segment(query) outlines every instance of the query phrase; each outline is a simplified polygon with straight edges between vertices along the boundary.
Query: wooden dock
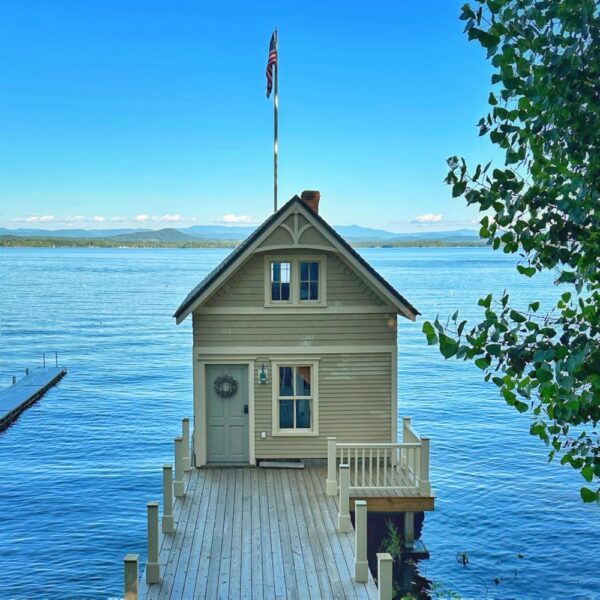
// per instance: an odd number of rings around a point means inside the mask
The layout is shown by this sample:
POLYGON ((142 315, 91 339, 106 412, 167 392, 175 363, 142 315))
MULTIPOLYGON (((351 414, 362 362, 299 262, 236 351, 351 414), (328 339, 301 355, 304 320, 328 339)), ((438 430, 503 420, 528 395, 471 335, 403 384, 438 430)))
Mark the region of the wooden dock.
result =
POLYGON ((175 502, 174 511, 175 533, 160 536, 159 558, 161 578, 159 583, 147 585, 145 575, 140 580, 139 599, 176 600, 210 598, 286 599, 325 598, 378 598, 378 591, 370 573, 366 583, 355 582, 355 532, 341 533, 337 532, 338 498, 325 494, 326 468, 286 469, 240 468, 193 468, 185 477, 186 495, 175 502))
POLYGON ((57 383, 66 373, 65 367, 46 367, 33 370, 12 385, 4 389, 0 390, 0 431, 7 427, 18 417, 20 413, 37 401, 46 391, 57 383))

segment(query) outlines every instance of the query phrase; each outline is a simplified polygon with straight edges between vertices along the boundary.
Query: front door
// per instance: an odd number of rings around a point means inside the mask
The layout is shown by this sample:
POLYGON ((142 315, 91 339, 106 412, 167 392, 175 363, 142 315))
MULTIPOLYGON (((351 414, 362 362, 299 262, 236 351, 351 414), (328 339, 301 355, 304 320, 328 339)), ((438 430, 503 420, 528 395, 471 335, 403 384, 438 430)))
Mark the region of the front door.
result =
POLYGON ((206 365, 207 440, 207 462, 220 464, 235 463, 249 464, 248 365, 206 365))

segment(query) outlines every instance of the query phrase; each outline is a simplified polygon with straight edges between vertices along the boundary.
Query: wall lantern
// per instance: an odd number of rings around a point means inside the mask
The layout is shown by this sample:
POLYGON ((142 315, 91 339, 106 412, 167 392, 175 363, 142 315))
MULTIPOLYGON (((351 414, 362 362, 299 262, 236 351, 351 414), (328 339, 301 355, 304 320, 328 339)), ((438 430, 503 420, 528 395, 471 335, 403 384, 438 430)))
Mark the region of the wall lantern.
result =
POLYGON ((261 366, 261 370, 259 371, 258 378, 259 384, 263 385, 267 383, 268 376, 265 367, 264 362, 261 366))

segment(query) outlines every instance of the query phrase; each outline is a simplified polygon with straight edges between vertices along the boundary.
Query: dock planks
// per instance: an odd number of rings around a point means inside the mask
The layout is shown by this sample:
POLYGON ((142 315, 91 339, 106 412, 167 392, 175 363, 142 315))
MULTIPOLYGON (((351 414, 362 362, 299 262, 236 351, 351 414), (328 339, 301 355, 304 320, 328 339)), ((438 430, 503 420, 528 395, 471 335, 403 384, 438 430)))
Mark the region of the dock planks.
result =
POLYGON ((36 402, 46 391, 57 383, 66 373, 66 369, 62 367, 47 367, 45 368, 35 369, 14 384, 4 389, 0 390, 0 432, 7 427, 27 408, 36 402))
POLYGON ((161 580, 159 584, 147 586, 142 575, 139 592, 139 599, 181 600, 207 598, 291 599, 318 598, 377 598, 377 590, 372 578, 365 585, 354 582, 354 532, 339 534, 336 529, 337 515, 337 500, 324 494, 325 470, 320 468, 297 470, 248 468, 193 469, 186 477, 186 497, 175 502, 176 533, 161 536, 160 547, 161 580))

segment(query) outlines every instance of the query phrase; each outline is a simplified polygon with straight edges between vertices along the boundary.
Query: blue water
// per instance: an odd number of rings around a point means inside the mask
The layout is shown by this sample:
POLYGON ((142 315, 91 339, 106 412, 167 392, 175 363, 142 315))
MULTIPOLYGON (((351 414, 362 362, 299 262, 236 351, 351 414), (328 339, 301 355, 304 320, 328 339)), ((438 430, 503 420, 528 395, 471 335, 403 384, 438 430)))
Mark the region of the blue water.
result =
MULTIPOLYGON (((108 599, 122 596, 122 557, 128 552, 145 553, 145 502, 161 497, 161 464, 172 459, 172 439, 178 432, 182 415, 191 414, 191 324, 175 325, 171 315, 184 296, 228 252, 224 250, 40 249, 1 249, 0 254, 0 385, 8 384, 12 375, 41 362, 41 352, 58 350, 60 361, 68 366, 69 375, 0 436, 0 599, 108 599)), ((507 407, 472 364, 443 360, 436 349, 426 345, 418 324, 402 320, 399 330, 399 416, 410 415, 417 431, 432 438, 431 477, 438 497, 435 513, 427 513, 422 534, 432 558, 419 564, 418 571, 441 591, 458 593, 464 598, 600 598, 600 558, 596 549, 600 533, 600 508, 580 503, 578 490, 584 481, 575 472, 556 463, 547 464, 545 447, 528 433, 529 418, 507 407), (466 551, 469 565, 461 566, 455 557, 466 551)), ((478 313, 477 298, 507 288, 521 304, 538 297, 549 303, 557 294, 550 278, 528 280, 515 274, 514 258, 478 249, 369 249, 362 254, 425 315, 419 319, 451 314, 457 308, 473 319, 478 313)))

